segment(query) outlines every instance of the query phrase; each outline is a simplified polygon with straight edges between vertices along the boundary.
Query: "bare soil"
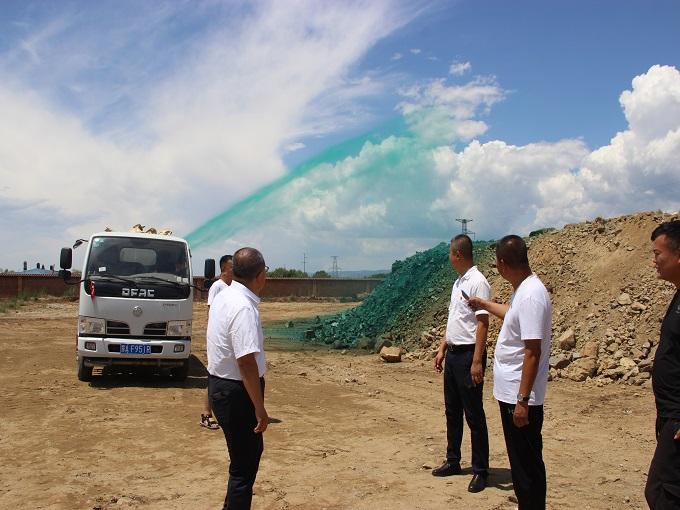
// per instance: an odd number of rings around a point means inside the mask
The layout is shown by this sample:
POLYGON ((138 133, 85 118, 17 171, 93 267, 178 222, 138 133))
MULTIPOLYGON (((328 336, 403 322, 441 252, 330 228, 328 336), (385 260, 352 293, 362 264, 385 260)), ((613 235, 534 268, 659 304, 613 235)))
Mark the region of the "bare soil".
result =
MULTIPOLYGON (((0 386, 0 508, 63 509, 149 509, 220 508, 225 493, 228 460, 223 434, 199 427, 198 419, 206 386, 205 358, 205 304, 194 305, 194 361, 189 379, 182 384, 157 376, 101 376, 89 384, 76 380, 74 348, 77 303, 43 299, 0 316, 0 386)), ((329 350, 323 347, 297 349, 276 341, 269 344, 266 401, 269 414, 275 419, 265 434, 265 450, 255 489, 253 509, 425 509, 474 508, 478 510, 515 508, 499 416, 488 373, 485 391, 491 448, 490 488, 476 495, 465 492, 469 478, 469 435, 464 436, 464 476, 433 478, 429 470, 444 460, 445 430, 441 381, 428 360, 408 360, 399 364, 384 364, 374 355, 329 350)), ((549 386, 544 427, 544 452, 548 473, 548 507, 556 509, 644 508, 643 488, 654 445, 654 407, 651 389, 621 385, 595 386, 555 380, 549 386)), ((353 305, 337 303, 264 302, 261 306, 264 321, 288 320, 330 313, 353 305)))

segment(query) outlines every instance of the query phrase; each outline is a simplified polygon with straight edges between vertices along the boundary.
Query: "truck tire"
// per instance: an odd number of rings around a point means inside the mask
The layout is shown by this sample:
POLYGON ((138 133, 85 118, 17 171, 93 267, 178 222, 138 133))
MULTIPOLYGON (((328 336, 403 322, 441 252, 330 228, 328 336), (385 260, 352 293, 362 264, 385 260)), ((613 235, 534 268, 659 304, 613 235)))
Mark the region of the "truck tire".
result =
POLYGON ((174 379, 181 381, 184 381, 188 377, 190 361, 190 358, 186 358, 188 359, 184 360, 182 365, 171 369, 171 373, 174 379))
POLYGON ((87 367, 84 363, 84 359, 81 358, 77 363, 77 376, 80 381, 87 382, 91 381, 92 377, 93 367, 87 367))

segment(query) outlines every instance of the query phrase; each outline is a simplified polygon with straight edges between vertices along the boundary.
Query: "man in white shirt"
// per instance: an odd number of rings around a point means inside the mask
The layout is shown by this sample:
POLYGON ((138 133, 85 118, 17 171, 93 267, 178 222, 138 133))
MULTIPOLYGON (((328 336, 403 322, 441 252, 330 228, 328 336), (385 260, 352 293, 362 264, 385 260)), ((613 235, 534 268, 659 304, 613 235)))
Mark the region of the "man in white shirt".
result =
POLYGON ((230 459, 227 493, 223 509, 228 510, 250 509, 253 488, 263 450, 263 433, 267 427, 269 418, 264 405, 264 376, 266 369, 264 349, 264 338, 258 308, 260 301, 259 296, 265 285, 267 269, 261 253, 254 248, 242 248, 233 255, 233 283, 216 295, 210 307, 207 334, 208 371, 209 375, 208 388, 213 411, 225 435, 230 459))
POLYGON ((459 276, 453 284, 446 333, 434 361, 434 369, 441 374, 444 361, 444 390, 447 431, 447 453, 445 462, 431 472, 435 476, 447 476, 460 474, 461 446, 463 431, 463 414, 467 421, 471 434, 473 477, 468 487, 469 492, 481 492, 486 486, 489 463, 489 451, 488 434, 483 403, 483 386, 486 363, 486 345, 488 329, 488 312, 482 309, 474 311, 467 302, 470 297, 477 297, 488 300, 490 296, 490 287, 485 277, 473 264, 473 247, 471 239, 462 233, 450 241, 449 261, 459 276))
POLYGON ((479 298, 470 298, 470 304, 477 309, 484 309, 504 320, 497 342, 494 359, 494 396, 499 402, 504 435, 510 464, 514 490, 518 500, 519 510, 545 509, 546 493, 546 473, 542 455, 542 439, 543 407, 548 378, 551 335, 551 303, 547 289, 530 268, 526 243, 520 236, 508 235, 496 244, 496 261, 499 274, 512 285, 514 292, 508 304, 501 304, 479 298))
MULTIPOLYGON (((225 255, 220 258, 219 264, 221 272, 220 277, 210 287, 207 302, 209 312, 212 302, 217 294, 222 290, 231 284, 233 276, 233 263, 231 255, 225 255)), ((213 430, 220 428, 212 414, 208 393, 206 391, 203 409, 200 422, 200 426, 213 430)))
POLYGON ((221 273, 219 278, 210 286, 207 302, 208 307, 210 307, 216 295, 231 284, 233 277, 233 257, 230 255, 225 255, 220 258, 219 264, 221 273))

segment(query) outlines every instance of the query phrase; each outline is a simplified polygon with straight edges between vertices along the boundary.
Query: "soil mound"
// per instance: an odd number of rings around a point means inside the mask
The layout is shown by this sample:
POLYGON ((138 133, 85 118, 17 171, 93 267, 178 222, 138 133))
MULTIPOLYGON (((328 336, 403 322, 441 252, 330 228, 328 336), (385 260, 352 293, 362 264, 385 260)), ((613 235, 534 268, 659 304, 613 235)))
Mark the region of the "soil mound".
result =
MULTIPOLYGON (((567 225, 560 230, 545 229, 528 238, 531 267, 542 279, 550 291, 553 304, 553 337, 551 357, 551 377, 592 382, 600 385, 616 382, 639 385, 649 384, 652 364, 658 340, 660 323, 675 290, 673 286, 657 279, 652 263, 650 236, 653 229, 661 222, 679 218, 677 214, 648 212, 567 225)), ((406 351, 405 358, 431 359, 444 335, 451 287, 456 275, 448 263, 448 243, 442 243, 436 247, 395 263, 391 274, 359 307, 316 325, 312 336, 337 348, 351 347, 378 348, 387 341, 400 346, 406 351)), ((492 243, 475 243, 475 261, 490 282, 494 300, 507 303, 512 288, 496 273, 492 243)), ((489 336, 489 353, 491 357, 501 321, 492 318, 489 336)))

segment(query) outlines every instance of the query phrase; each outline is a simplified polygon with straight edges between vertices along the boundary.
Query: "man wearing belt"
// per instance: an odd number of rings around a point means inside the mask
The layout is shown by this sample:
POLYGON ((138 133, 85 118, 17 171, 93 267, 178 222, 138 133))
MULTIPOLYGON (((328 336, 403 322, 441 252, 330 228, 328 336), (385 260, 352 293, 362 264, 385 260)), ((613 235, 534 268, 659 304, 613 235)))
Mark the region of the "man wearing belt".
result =
POLYGON ((486 363, 486 345, 488 329, 488 312, 481 309, 475 312, 468 304, 468 298, 478 297, 486 300, 490 299, 490 287, 486 279, 473 263, 472 240, 466 235, 460 234, 450 242, 449 261, 460 277, 453 284, 445 337, 434 360, 434 369, 440 373, 444 362, 444 393, 447 430, 447 454, 445 463, 431 471, 434 476, 448 476, 462 473, 460 465, 464 415, 471 432, 473 478, 468 487, 469 492, 481 492, 486 486, 489 463, 489 447, 486 420, 483 404, 483 386, 486 363))
POLYGON ((546 506, 546 470, 542 455, 542 427, 544 415, 543 408, 549 373, 549 359, 551 347, 551 315, 552 307, 548 291, 537 275, 530 268, 526 243, 521 237, 509 234, 496 243, 496 263, 500 276, 511 284, 514 291, 507 305, 479 298, 470 298, 470 304, 475 310, 483 309, 504 320, 496 344, 494 356, 494 396, 498 400, 514 490, 518 501, 518 510, 544 510, 546 506))
POLYGON ((254 484, 263 450, 263 434, 268 424, 268 416, 264 406, 264 375, 266 370, 263 335, 258 307, 260 301, 258 297, 265 285, 267 269, 261 253, 254 248, 242 248, 233 255, 233 283, 216 295, 210 307, 207 332, 208 379, 208 389, 213 411, 226 439, 230 460, 227 492, 223 508, 227 510, 250 509, 254 484))

